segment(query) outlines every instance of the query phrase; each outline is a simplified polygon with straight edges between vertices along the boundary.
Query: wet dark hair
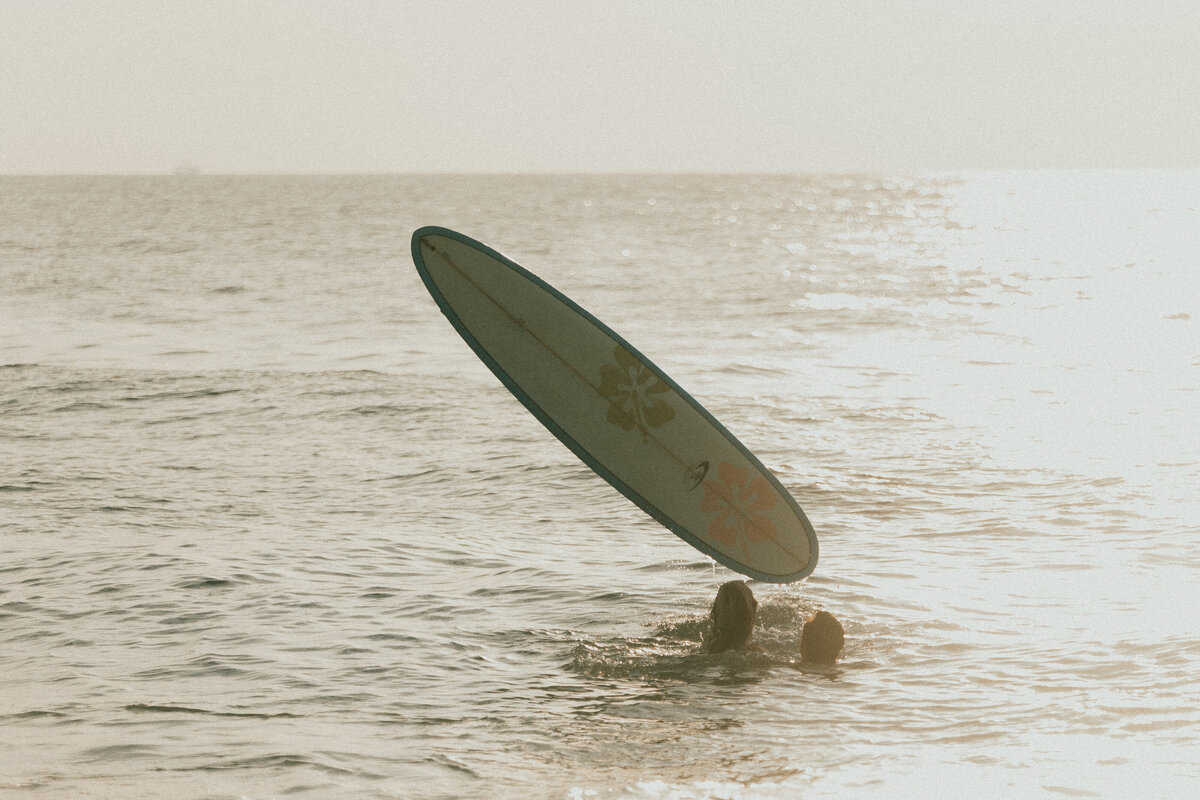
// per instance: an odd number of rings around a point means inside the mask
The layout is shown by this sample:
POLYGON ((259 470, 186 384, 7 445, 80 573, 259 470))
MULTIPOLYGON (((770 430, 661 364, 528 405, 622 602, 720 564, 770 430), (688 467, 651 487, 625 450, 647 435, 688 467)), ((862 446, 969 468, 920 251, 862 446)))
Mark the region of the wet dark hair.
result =
POLYGON ((829 665, 834 664, 844 644, 844 630, 839 621, 828 612, 821 610, 813 614, 803 627, 800 648, 802 661, 818 664, 829 665))
POLYGON ((719 589, 710 613, 711 627, 703 642, 703 651, 710 653, 720 653, 745 647, 749 644, 755 623, 758 603, 749 587, 744 581, 738 580, 725 583, 719 589))

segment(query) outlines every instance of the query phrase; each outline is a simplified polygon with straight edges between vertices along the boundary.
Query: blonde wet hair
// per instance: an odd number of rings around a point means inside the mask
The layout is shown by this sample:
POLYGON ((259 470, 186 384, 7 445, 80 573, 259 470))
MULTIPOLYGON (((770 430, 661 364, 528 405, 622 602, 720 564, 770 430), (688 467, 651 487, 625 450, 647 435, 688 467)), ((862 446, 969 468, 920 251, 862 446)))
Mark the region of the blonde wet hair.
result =
POLYGON ((746 648, 750 643, 756 618, 758 604, 750 588, 744 581, 736 580, 721 585, 714 601, 710 614, 711 627, 703 642, 703 650, 708 653, 721 653, 726 651, 746 648))

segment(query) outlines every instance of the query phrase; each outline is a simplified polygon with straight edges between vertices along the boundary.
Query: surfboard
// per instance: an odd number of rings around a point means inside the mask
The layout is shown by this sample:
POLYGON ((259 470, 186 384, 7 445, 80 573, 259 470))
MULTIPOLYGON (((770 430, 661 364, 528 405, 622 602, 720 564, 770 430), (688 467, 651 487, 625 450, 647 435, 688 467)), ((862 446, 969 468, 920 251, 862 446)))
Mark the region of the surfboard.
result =
POLYGON ((410 251, 421 278, 444 315, 471 348, 508 389, 553 435, 607 482, 670 531, 725 566, 758 580, 781 583, 799 580, 812 572, 819 552, 813 528, 799 505, 773 474, 707 410, 632 345, 568 297, 526 269, 482 243, 443 227, 423 227, 413 233, 410 251))

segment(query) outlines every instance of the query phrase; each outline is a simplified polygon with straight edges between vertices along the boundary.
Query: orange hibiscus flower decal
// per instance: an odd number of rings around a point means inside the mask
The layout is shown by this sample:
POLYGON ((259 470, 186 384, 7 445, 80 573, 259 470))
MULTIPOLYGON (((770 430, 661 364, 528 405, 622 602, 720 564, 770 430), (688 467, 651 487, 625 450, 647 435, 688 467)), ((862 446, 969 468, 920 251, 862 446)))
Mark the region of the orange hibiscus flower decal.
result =
POLYGON ((715 516, 710 523, 708 531, 713 538, 727 545, 740 543, 745 557, 749 558, 748 544, 775 538, 777 530, 773 521, 761 513, 774 507, 779 499, 764 476, 758 474, 752 478, 748 469, 722 461, 717 468, 717 478, 705 480, 703 484, 704 495, 700 505, 702 510, 715 516))
POLYGON ((627 431, 639 428, 645 441, 648 437, 647 429, 659 426, 675 418, 675 413, 670 404, 658 396, 672 390, 650 370, 623 347, 619 345, 614 348, 615 364, 606 364, 601 369, 601 381, 598 391, 609 403, 607 421, 627 431))

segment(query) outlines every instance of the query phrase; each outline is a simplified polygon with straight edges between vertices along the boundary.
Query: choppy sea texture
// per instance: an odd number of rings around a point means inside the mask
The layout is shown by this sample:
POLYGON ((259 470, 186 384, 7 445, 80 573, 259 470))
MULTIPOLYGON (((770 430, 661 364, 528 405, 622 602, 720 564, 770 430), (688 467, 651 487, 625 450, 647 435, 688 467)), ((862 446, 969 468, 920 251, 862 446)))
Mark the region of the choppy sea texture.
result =
POLYGON ((1200 173, 1038 172, 907 177, 325 177, 0 178, 0 616, 0 794, 20 797, 761 798, 872 796, 1186 796, 1200 781, 1200 633, 1200 530, 1200 173), (698 654, 704 616, 719 583, 732 577, 634 509, 541 429, 461 343, 420 284, 407 253, 412 229, 440 223, 492 244, 573 297, 648 354, 775 469, 815 523, 822 557, 810 580, 786 587, 758 585, 763 653, 698 654), (837 668, 816 670, 798 662, 799 624, 819 606, 845 622, 848 646, 837 668))

